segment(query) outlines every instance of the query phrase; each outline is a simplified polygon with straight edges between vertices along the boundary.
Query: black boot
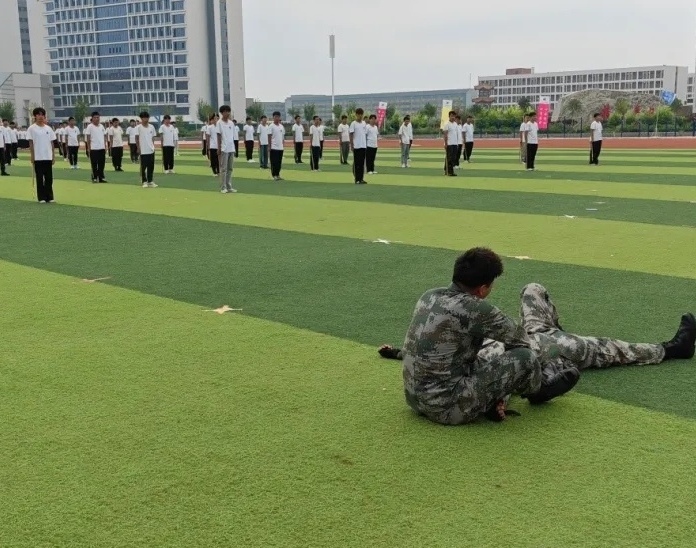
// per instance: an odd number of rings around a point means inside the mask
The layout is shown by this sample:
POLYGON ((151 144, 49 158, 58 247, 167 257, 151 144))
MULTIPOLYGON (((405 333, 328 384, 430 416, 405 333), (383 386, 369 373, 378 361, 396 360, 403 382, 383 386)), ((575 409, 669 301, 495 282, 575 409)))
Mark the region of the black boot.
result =
POLYGON ((378 352, 381 357, 389 359, 399 360, 403 359, 400 349, 392 347, 389 345, 384 345, 379 348, 378 352))
POLYGON ((577 383, 580 377, 579 370, 573 367, 566 369, 544 382, 540 390, 534 394, 525 396, 531 404, 535 405, 545 403, 570 391, 577 383))
POLYGON ((676 334, 672 340, 662 344, 665 350, 665 356, 664 360, 681 359, 689 359, 694 358, 696 342, 696 319, 693 314, 689 313, 682 316, 680 325, 676 334))

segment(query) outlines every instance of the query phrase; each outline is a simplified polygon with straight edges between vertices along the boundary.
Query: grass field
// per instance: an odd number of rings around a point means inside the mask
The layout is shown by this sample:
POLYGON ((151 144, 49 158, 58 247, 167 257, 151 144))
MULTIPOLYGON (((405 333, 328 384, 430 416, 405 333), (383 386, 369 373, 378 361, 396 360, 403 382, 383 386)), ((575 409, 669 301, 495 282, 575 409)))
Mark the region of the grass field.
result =
POLYGON ((379 151, 378 174, 359 187, 331 149, 319 174, 285 160, 284 182, 276 183, 255 164, 237 163, 234 195, 221 195, 201 155, 190 151, 177 158, 177 175, 156 175, 157 189, 140 189, 135 166, 125 164, 126 173, 107 172, 109 185, 91 185, 83 153, 80 172, 55 165, 56 205, 39 205, 33 200, 28 160, 21 160, 0 183, 0 323, 4 337, 0 357, 0 546, 5 547, 515 547, 693 547, 696 498, 696 361, 585 373, 574 393, 540 409, 513 401, 522 418, 446 429, 415 417, 405 405, 399 363, 380 361, 374 347, 383 342, 401 343, 416 299, 427 288, 448 284, 456 253, 474 245, 489 245, 508 258, 492 299, 515 316, 519 289, 534 280, 550 288, 566 330, 650 342, 670 339, 683 312, 696 309, 696 168, 691 151, 604 151, 600 168, 587 166, 586 150, 540 150, 537 173, 523 172, 513 150, 478 150, 456 179, 443 177, 440 150, 414 150, 412 170, 399 169, 397 150, 379 151), (240 310, 221 315, 210 311, 224 305, 240 310))

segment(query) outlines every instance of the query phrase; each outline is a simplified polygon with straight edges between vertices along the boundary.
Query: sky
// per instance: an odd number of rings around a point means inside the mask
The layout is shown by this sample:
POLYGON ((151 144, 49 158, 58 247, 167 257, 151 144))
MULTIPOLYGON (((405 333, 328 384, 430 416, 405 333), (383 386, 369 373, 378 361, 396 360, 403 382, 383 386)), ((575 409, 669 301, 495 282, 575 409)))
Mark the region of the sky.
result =
POLYGON ((535 0, 531 2, 506 0, 243 0, 246 85, 246 96, 263 101, 281 101, 292 94, 331 94, 331 65, 329 57, 329 34, 336 34, 335 94, 389 91, 461 88, 477 82, 477 77, 504 74, 506 67, 534 67, 536 72, 655 65, 688 66, 693 72, 696 55, 696 0, 535 0))

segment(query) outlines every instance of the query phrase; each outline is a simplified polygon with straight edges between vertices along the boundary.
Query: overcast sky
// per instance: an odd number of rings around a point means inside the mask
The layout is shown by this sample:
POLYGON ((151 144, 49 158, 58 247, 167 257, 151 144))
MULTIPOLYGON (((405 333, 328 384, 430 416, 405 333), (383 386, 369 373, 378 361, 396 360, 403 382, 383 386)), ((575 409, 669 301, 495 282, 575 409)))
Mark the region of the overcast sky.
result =
POLYGON ((291 94, 331 94, 331 80, 328 34, 336 34, 336 94, 349 93, 469 87, 471 73, 475 85, 477 76, 503 74, 508 67, 535 67, 536 72, 665 64, 688 66, 693 72, 696 55, 696 0, 537 0, 529 2, 507 0, 243 0, 246 83, 247 96, 266 101, 281 101, 291 94))

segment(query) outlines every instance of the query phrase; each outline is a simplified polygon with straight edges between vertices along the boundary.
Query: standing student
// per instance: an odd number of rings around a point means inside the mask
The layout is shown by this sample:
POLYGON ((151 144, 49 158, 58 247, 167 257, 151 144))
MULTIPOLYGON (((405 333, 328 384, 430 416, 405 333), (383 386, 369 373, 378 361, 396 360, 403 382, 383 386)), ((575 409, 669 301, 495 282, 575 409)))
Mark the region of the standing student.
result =
POLYGON ((218 148, 217 125, 219 118, 217 114, 212 114, 209 118, 207 126, 206 148, 208 153, 208 157, 213 175, 218 177, 219 173, 219 162, 220 160, 218 152, 218 148))
POLYGON ((301 118, 298 114, 295 118, 295 122, 292 127, 294 146, 294 155, 295 163, 298 164, 304 163, 302 161, 303 147, 304 143, 303 140, 304 128, 301 122, 301 118))
POLYGON ((207 145, 208 147, 209 128, 210 116, 207 124, 206 122, 201 129, 202 149, 202 156, 208 156, 208 150, 207 145))
POLYGON ((319 118, 315 116, 313 125, 311 125, 309 129, 310 141, 310 167, 311 171, 319 171, 319 168, 321 156, 321 146, 322 136, 321 123, 319 118))
POLYGON ((240 135, 240 131, 238 123, 236 119, 233 119, 232 121, 234 125, 235 129, 234 128, 235 134, 234 140, 235 150, 235 158, 239 158, 239 144, 240 140, 239 135, 240 135))
POLYGON ((603 131, 602 118, 599 113, 594 113, 594 120, 590 127, 590 140, 591 146, 590 161, 590 165, 599 165, 599 158, 602 147, 603 131))
POLYGON ((68 161, 67 134, 67 129, 68 125, 66 121, 61 124, 62 128, 61 135, 59 139, 60 145, 60 151, 64 161, 68 161))
POLYGON ((244 124, 243 129, 245 140, 245 145, 246 159, 248 163, 254 163, 253 157, 254 145, 254 133, 255 131, 251 117, 247 117, 245 125, 244 124))
POLYGON ((367 142, 367 130, 365 121, 363 120, 364 112, 363 108, 359 108, 354 111, 356 119, 350 124, 349 131, 351 149, 353 153, 353 166, 354 180, 355 184, 367 184, 364 178, 367 142))
POLYGON ((375 114, 371 114, 369 117, 369 122, 366 129, 367 130, 366 141, 367 146, 366 151, 366 166, 368 174, 377 174, 375 167, 375 162, 378 149, 379 129, 377 125, 377 118, 375 114))
POLYGON ((149 114, 146 110, 140 113, 141 124, 137 127, 136 141, 138 154, 140 161, 140 170, 142 185, 143 188, 156 188, 158 185, 153 181, 155 162, 155 139, 157 135, 155 128, 149 122, 149 114))
POLYGON ((473 151, 474 143, 474 118, 471 116, 467 116, 466 122, 463 126, 464 140, 464 158, 469 164, 471 161, 471 156, 473 151))
POLYGON ((347 115, 343 115, 341 118, 341 123, 337 126, 337 131, 339 139, 340 153, 340 163, 343 165, 348 165, 349 163, 348 159, 350 151, 350 135, 347 115))
POLYGON ((219 158, 221 186, 221 193, 235 193, 238 191, 232 187, 231 180, 233 172, 235 153, 236 152, 234 141, 235 133, 234 129, 235 125, 231 119, 231 107, 227 105, 220 106, 221 119, 217 123, 216 131, 217 145, 217 150, 219 158))
POLYGON ((53 129, 46 124, 46 113, 43 108, 39 107, 34 109, 32 113, 34 117, 35 123, 30 126, 27 133, 30 145, 30 157, 36 178, 36 192, 39 203, 54 203, 53 184, 53 175, 52 171, 55 160, 55 150, 54 143, 56 139, 56 135, 53 129))
POLYGON ((538 128, 536 111, 529 114, 529 122, 526 124, 525 139, 527 151, 526 156, 526 167, 527 171, 535 171, 535 160, 538 149, 538 128))
POLYGON ((105 129, 100 123, 100 113, 95 111, 91 115, 91 122, 84 131, 85 138, 86 150, 90 160, 92 171, 91 179, 93 183, 106 183, 104 172, 106 153, 106 140, 105 129))
MULTIPOLYGON (((113 118, 111 122, 111 126, 108 131, 109 145, 111 152, 112 164, 116 172, 122 172, 123 146, 123 130, 120 124, 120 120, 117 118, 113 118)), ((67 136, 67 129, 66 131, 66 138, 67 136)))
POLYGON ((281 122, 281 116, 279 111, 275 111, 273 114, 273 122, 271 125, 271 148, 270 153, 271 175, 275 181, 279 181, 284 180, 280 177, 284 148, 285 129, 281 122))
POLYGON ((6 172, 5 151, 5 133, 0 125, 0 176, 8 176, 10 175, 6 172))
POLYGON ((452 177, 456 175, 454 171, 458 157, 459 145, 460 127, 456 121, 456 113, 453 111, 449 111, 449 120, 445 125, 443 131, 446 156, 445 163, 445 174, 452 177))
POLYGON ((12 161, 11 146, 11 137, 9 125, 9 120, 3 118, 2 123, 2 127, 0 129, 3 133, 4 144, 4 148, 2 152, 4 156, 4 160, 7 166, 11 166, 12 161))
POLYGON ((23 126, 19 128, 18 135, 18 148, 24 150, 29 148, 29 143, 27 137, 27 128, 23 126))
POLYGON ((70 169, 78 169, 78 161, 79 143, 80 129, 76 126, 74 117, 70 117, 68 121, 68 125, 65 131, 67 140, 68 154, 68 158, 70 169))
POLYGON ((457 157, 456 162, 453 169, 460 169, 460 159, 462 155, 464 139, 463 134, 464 130, 463 129, 462 120, 460 115, 456 115, 455 119, 458 127, 457 152, 457 157))
POLYGON ((109 120, 105 123, 104 128, 105 134, 105 138, 107 153, 108 157, 110 158, 112 153, 111 148, 111 142, 110 137, 112 128, 112 124, 111 120, 109 120))
POLYGON ((126 130, 126 135, 128 136, 128 140, 130 155, 131 163, 137 163, 138 161, 137 145, 136 141, 137 133, 136 120, 130 119, 129 126, 126 130))
POLYGON ((398 132, 401 150, 401 167, 405 168, 409 167, 410 148, 413 138, 413 131, 409 115, 405 116, 398 132))
POLYGON ((160 126, 159 131, 162 141, 163 172, 166 174, 174 174, 174 158, 176 141, 175 140, 175 132, 176 128, 171 124, 171 116, 166 114, 163 118, 163 124, 160 126))
POLYGON ((527 125, 529 118, 526 113, 523 118, 523 121, 520 127, 519 133, 520 137, 520 162, 526 165, 526 137, 527 125))
POLYGON ((11 155, 12 159, 17 160, 18 158, 18 130, 14 121, 10 122, 11 144, 11 155))
POLYGON ((175 152, 175 156, 179 156, 179 129, 176 124, 176 120, 171 122, 172 127, 174 127, 174 134, 175 152))
POLYGON ((269 153, 269 139, 271 130, 268 124, 267 116, 262 115, 257 130, 259 142, 260 169, 268 169, 269 153))
POLYGON ((321 133, 320 150, 320 158, 323 159, 324 142, 325 128, 324 124, 323 123, 323 119, 319 117, 319 125, 321 133))

